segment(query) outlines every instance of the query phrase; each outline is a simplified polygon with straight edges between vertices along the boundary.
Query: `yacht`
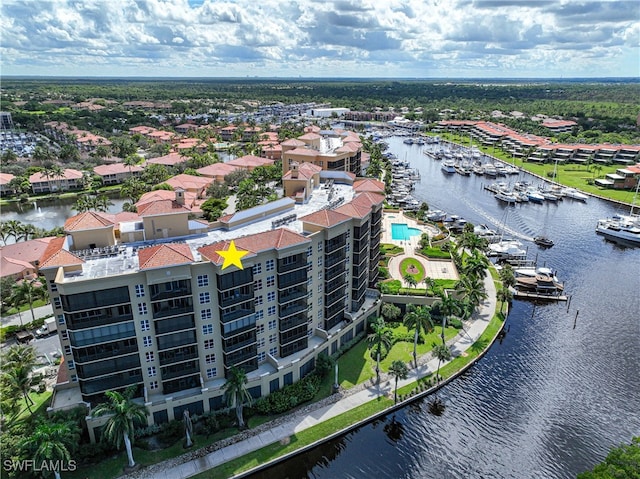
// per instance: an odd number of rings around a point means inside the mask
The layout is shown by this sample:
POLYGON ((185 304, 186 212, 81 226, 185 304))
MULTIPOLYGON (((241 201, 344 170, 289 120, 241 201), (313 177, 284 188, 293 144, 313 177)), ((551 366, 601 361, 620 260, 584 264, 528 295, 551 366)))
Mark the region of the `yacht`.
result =
POLYGON ((564 195, 565 196, 572 199, 580 201, 585 202, 587 201, 588 197, 586 194, 582 193, 574 188, 564 188, 562 191, 564 195))
POLYGON ((484 175, 487 177, 491 178, 495 178, 497 175, 497 171, 494 165, 490 164, 485 164, 484 169, 484 175))
POLYGON ((456 165, 454 160, 452 159, 447 159, 442 162, 441 166, 441 170, 447 174, 451 174, 456 173, 456 165))
POLYGON ((528 197, 530 202, 537 203, 542 203, 546 199, 545 198, 542 194, 537 191, 533 189, 529 189, 528 191, 527 189, 527 195, 528 197))
POLYGON ((515 288, 519 290, 544 294, 560 294, 564 289, 563 283, 559 282, 555 272, 549 268, 543 267, 537 268, 518 268, 514 269, 514 274, 516 283, 515 288))
POLYGON ((602 235, 607 239, 635 246, 640 246, 640 215, 632 213, 628 215, 614 215, 613 217, 599 220, 596 229, 597 233, 602 235))
POLYGON ((503 240, 489 245, 488 256, 496 257, 500 260, 505 260, 522 259, 526 258, 526 250, 522 248, 523 244, 518 241, 514 240, 503 240))
POLYGON ((499 191, 494 195, 496 199, 507 204, 515 204, 517 200, 516 196, 512 193, 508 191, 499 191))
POLYGON ((555 243, 550 239, 545 236, 537 236, 533 238, 534 243, 544 248, 548 248, 553 247, 555 243))

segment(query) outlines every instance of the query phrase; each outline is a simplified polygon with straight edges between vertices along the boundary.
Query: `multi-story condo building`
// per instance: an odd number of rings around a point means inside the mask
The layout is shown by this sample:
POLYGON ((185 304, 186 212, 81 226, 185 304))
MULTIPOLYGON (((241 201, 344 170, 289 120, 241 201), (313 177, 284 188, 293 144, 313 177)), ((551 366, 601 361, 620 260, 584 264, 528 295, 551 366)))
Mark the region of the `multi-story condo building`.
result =
MULTIPOLYGON (((105 391, 136 387, 136 397, 150 408, 149 424, 181 418, 184 410, 199 414, 224 407, 224 380, 231 368, 241 368, 248 373, 248 390, 257 399, 296 381, 312 371, 319 354, 332 354, 366 329, 366 319, 378 314, 377 282, 384 184, 373 180, 353 180, 353 175, 303 167, 295 179, 307 178, 305 202, 286 198, 223 217, 212 225, 191 219, 178 190, 176 199, 153 202, 138 209, 139 218, 116 224, 100 213, 86 212, 69 219, 64 226, 67 236, 52 241, 41 262, 40 271, 46 276, 57 322, 64 357, 52 405, 54 409, 84 404, 91 408, 103 400, 105 391), (241 251, 239 263, 227 264, 228 251, 241 251)), ((95 439, 104 418, 88 419, 90 435, 95 439)))

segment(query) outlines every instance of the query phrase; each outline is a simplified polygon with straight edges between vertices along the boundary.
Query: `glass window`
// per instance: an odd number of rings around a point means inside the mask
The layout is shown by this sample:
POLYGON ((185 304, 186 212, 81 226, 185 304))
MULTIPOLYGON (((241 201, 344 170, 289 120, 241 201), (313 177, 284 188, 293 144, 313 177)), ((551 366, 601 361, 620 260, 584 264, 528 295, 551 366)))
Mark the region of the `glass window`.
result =
POLYGON ((264 333, 265 329, 265 325, 264 324, 260 324, 256 326, 256 330, 257 334, 261 334, 264 333))
POLYGON ((138 303, 138 310, 139 314, 144 315, 146 315, 148 312, 146 303, 138 303))
POLYGON ((200 293, 199 294, 199 303, 202 304, 207 304, 211 302, 210 295, 210 293, 208 292, 202 292, 200 293))
POLYGON ((150 330, 150 323, 148 319, 146 319, 140 321, 140 327, 141 331, 146 331, 150 330))
POLYGON ((269 354, 272 356, 277 356, 278 348, 276 347, 272 347, 271 349, 270 347, 269 354))
POLYGON ((269 336, 269 343, 272 344, 277 342, 277 336, 276 334, 272 334, 270 335, 269 336))
POLYGON ((275 276, 268 276, 267 279, 266 286, 269 287, 273 287, 275 284, 275 276))
POLYGON ((208 275, 204 274, 206 275, 198 275, 197 277, 197 281, 198 287, 205 287, 209 285, 209 282, 208 275))
POLYGON ((212 339, 206 339, 208 340, 204 340, 204 349, 213 349, 214 347, 214 340, 212 339))
POLYGON ((144 297, 145 295, 145 289, 143 284, 139 284, 135 285, 135 291, 136 297, 144 297))
POLYGON ((65 321, 64 314, 60 314, 62 315, 58 315, 57 318, 58 324, 65 324, 65 321))
POLYGON ((158 389, 159 386, 158 381, 151 381, 149 384, 150 389, 153 390, 158 389))
POLYGON ((208 335, 213 333, 213 325, 209 324, 206 324, 202 326, 203 334, 208 335))
POLYGON ((272 259, 270 259, 266 261, 266 271, 273 271, 274 269, 275 261, 272 259))
POLYGON ((271 316, 276 314, 276 307, 274 306, 269 306, 268 309, 268 316, 271 316))
POLYGON ((262 270, 262 265, 261 263, 257 263, 252 267, 253 273, 254 275, 261 274, 262 270))
POLYGON ((215 368, 209 368, 206 370, 206 374, 208 379, 215 378, 217 375, 217 368, 213 367, 215 368))
POLYGON ((254 290, 257 291, 261 290, 263 288, 262 279, 258 279, 254 281, 254 290))
POLYGON ((153 377, 157 375, 156 367, 155 366, 151 366, 147 368, 148 373, 148 377, 153 377))
POLYGON ((272 302, 276 300, 275 299, 276 293, 273 291, 269 292, 268 292, 267 296, 267 300, 268 302, 272 302))
POLYGON ((207 354, 209 355, 205 355, 205 361, 207 364, 211 364, 215 362, 215 354, 207 354))
POLYGON ((147 336, 143 337, 143 343, 144 347, 151 347, 152 345, 152 340, 151 336, 147 336))
POLYGON ((271 330, 276 329, 277 325, 277 321, 275 320, 271 320, 268 322, 268 326, 269 330, 271 330))
POLYGON ((212 318, 212 310, 209 308, 208 308, 201 311, 201 320, 211 320, 212 318))
POLYGON ((260 295, 255 298, 255 305, 258 306, 262 305, 264 301, 264 299, 262 295, 260 295))
POLYGON ((155 358, 154 357, 154 353, 153 351, 145 352, 146 362, 153 362, 155 358))
POLYGON ((263 351, 258 353, 258 362, 264 362, 266 359, 266 352, 263 351))

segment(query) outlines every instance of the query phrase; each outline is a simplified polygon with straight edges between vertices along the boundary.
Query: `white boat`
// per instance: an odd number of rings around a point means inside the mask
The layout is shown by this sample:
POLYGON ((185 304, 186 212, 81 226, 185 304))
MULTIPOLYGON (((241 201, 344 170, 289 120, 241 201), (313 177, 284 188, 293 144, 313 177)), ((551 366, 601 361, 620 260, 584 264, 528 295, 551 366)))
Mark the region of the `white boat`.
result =
POLYGON ((530 202, 538 203, 542 203, 545 199, 545 197, 534 189, 531 189, 527 190, 527 195, 529 199, 530 202))
POLYGON ((494 195, 496 199, 507 204, 515 204, 517 200, 516 196, 512 193, 507 191, 499 191, 494 195))
POLYGON ((491 178, 495 178, 497 175, 496 167, 490 164, 485 164, 484 167, 484 174, 485 176, 491 178))
POLYGON ((640 180, 638 180, 635 193, 629 214, 617 214, 610 218, 599 220, 595 231, 610 240, 634 246, 640 246, 640 214, 634 213, 635 204, 640 187, 640 180))
POLYGON ((516 283, 515 288, 518 290, 534 292, 541 294, 558 294, 563 291, 564 285, 559 282, 555 272, 549 268, 543 267, 538 268, 518 268, 514 269, 514 274, 516 283))
POLYGON ((441 166, 441 170, 447 174, 451 174, 456 173, 456 165, 454 160, 452 159, 447 159, 442 162, 441 166))
POLYGON ((489 245, 488 255, 496 257, 499 259, 507 260, 516 259, 522 259, 526 258, 526 250, 522 248, 523 244, 518 241, 514 240, 503 240, 489 245))
POLYGON ((580 201, 585 202, 587 201, 588 197, 586 194, 582 193, 574 188, 563 188, 562 193, 567 197, 576 200, 580 201))

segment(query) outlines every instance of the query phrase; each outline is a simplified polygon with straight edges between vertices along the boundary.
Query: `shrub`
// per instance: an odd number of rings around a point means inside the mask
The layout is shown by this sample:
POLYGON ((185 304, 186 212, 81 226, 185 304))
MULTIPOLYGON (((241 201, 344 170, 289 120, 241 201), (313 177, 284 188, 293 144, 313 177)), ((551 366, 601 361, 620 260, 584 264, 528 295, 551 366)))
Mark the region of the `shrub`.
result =
POLYGON ((184 426, 182 421, 178 420, 174 420, 169 422, 162 425, 160 430, 159 437, 161 440, 166 441, 177 439, 184 435, 184 426))
POLYGON ((255 404, 255 409, 258 413, 263 415, 280 414, 304 402, 311 400, 319 390, 321 380, 319 375, 311 374, 293 384, 285 386, 282 390, 274 392, 265 397, 258 399, 255 404))
POLYGON ((456 329, 462 329, 463 326, 462 321, 456 318, 448 318, 447 322, 449 326, 450 326, 456 329))
POLYGON ((319 377, 323 377, 329 372, 330 372, 335 362, 331 357, 325 354, 322 354, 317 357, 315 364, 315 372, 319 377))
POLYGON ((385 294, 398 295, 402 285, 400 280, 390 280, 392 281, 387 281, 380 283, 380 288, 382 293, 385 294))

